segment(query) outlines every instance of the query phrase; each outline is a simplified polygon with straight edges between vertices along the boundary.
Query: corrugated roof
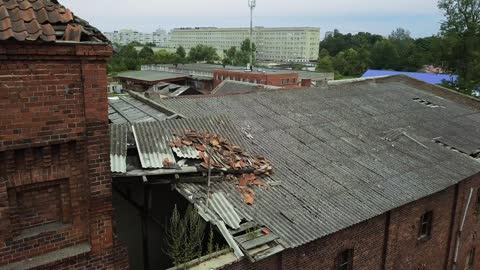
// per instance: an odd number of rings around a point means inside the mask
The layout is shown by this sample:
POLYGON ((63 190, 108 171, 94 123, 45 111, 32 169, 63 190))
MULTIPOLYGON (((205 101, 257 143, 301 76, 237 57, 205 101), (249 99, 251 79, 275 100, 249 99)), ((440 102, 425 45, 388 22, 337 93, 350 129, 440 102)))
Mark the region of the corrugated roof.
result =
POLYGON ((217 192, 211 195, 211 199, 209 200, 209 204, 217 214, 223 221, 226 224, 233 229, 238 229, 240 225, 241 219, 238 215, 234 209, 232 205, 226 198, 223 192, 217 192))
POLYGON ((127 152, 127 138, 129 130, 128 124, 114 124, 110 126, 110 137, 111 145, 110 152, 111 172, 117 172, 122 173, 126 172, 127 166, 126 162, 127 152))
POLYGON ((260 91, 275 89, 280 89, 281 87, 257 84, 253 83, 236 81, 229 80, 225 80, 217 86, 214 90, 212 90, 211 94, 221 95, 228 94, 239 94, 260 91))
POLYGON ((148 81, 152 82, 165 80, 180 79, 187 77, 186 75, 182 74, 166 72, 154 71, 125 71, 127 72, 122 72, 117 75, 116 77, 121 78, 133 79, 137 80, 148 81))
POLYGON ((381 76, 404 75, 432 84, 439 85, 443 83, 444 81, 449 82, 453 82, 457 81, 458 77, 457 75, 447 74, 433 74, 429 73, 409 72, 394 71, 384 70, 367 70, 362 76, 362 78, 377 77, 381 76))
POLYGON ((140 123, 133 123, 132 129, 140 159, 143 168, 164 168, 164 161, 173 162, 175 161, 175 157, 169 144, 172 141, 176 138, 171 134, 159 132, 161 130, 160 126, 161 122, 144 122, 140 123))
POLYGON ((226 117, 220 115, 201 118, 178 119, 176 120, 134 123, 132 128, 143 169, 144 168, 160 168, 164 167, 163 162, 166 158, 171 162, 176 162, 174 152, 181 158, 197 159, 199 152, 191 147, 182 146, 181 148, 170 147, 169 143, 176 140, 174 133, 180 134, 187 129, 220 134, 228 138, 235 144, 242 145, 243 143, 241 136, 232 124, 230 120, 226 117))
POLYGON ((130 123, 150 121, 161 121, 166 120, 169 116, 164 113, 157 110, 151 106, 136 99, 132 97, 128 96, 120 96, 118 97, 112 97, 108 99, 109 105, 109 118, 112 123, 130 123))
MULTIPOLYGON (((267 157, 274 165, 274 174, 265 180, 271 189, 255 188, 255 204, 250 206, 244 203, 242 196, 230 182, 212 182, 212 192, 224 192, 240 217, 248 217, 259 224, 263 224, 280 236, 285 247, 295 247, 330 234, 381 214, 395 208, 442 190, 480 171, 480 163, 472 158, 434 142, 434 137, 459 138, 451 143, 468 151, 480 147, 480 113, 451 101, 401 82, 366 82, 333 86, 327 89, 277 90, 239 95, 165 99, 158 102, 187 117, 227 115, 239 132, 216 132, 225 136, 240 136, 249 150, 267 157), (385 141, 385 136, 395 129, 402 129, 406 135, 385 141), (435 108, 416 102, 415 97, 441 106, 435 108)), ((180 188, 200 197, 205 197, 205 184, 179 184, 180 188)), ((181 124, 182 128, 206 128, 200 119, 181 124)))
POLYGON ((78 42, 83 41, 91 41, 107 43, 109 42, 98 30, 91 26, 85 21, 73 15, 71 11, 61 5, 55 0, 0 0, 0 40, 35 41, 39 40, 49 42, 61 40, 78 42))

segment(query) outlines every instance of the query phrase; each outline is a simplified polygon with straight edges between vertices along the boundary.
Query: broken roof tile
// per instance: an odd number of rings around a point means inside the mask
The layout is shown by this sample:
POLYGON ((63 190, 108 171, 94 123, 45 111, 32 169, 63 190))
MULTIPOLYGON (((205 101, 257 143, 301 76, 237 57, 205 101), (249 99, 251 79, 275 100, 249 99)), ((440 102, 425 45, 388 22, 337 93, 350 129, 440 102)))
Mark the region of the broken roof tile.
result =
POLYGON ((74 16, 70 10, 64 7, 54 0, 0 0, 0 40, 35 41, 39 40, 48 42, 57 40, 74 41, 79 42, 81 41, 108 42, 101 32, 89 25, 86 21, 74 16), (56 32, 52 29, 58 28, 56 32))

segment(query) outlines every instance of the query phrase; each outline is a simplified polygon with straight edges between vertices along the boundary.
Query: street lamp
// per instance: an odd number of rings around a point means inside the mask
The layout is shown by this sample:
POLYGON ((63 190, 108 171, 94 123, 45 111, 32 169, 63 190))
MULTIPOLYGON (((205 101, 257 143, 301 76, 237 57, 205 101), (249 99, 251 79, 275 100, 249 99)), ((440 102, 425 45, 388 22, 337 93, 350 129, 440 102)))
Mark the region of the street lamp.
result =
POLYGON ((248 5, 250 9, 250 48, 251 52, 250 53, 249 60, 250 68, 253 64, 253 53, 254 55, 253 46, 253 11, 256 6, 256 0, 248 0, 248 5))

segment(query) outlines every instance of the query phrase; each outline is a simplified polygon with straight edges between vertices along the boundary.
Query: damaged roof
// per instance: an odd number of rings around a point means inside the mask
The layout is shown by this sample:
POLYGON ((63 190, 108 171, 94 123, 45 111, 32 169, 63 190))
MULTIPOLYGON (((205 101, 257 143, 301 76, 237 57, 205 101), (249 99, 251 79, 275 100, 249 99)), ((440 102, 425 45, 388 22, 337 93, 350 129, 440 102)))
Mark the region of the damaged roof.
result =
POLYGON ((162 121, 168 119, 174 114, 163 111, 163 112, 148 104, 129 95, 122 95, 124 96, 109 97, 108 101, 109 105, 109 118, 110 122, 115 124, 130 123, 142 122, 149 121, 162 121))
MULTIPOLYGON (((480 162, 469 155, 472 150, 480 148, 480 112, 464 106, 404 82, 385 81, 372 82, 354 83, 335 86, 297 90, 277 90, 239 95, 173 98, 157 101, 168 108, 187 117, 209 117, 217 115, 224 115, 231 119, 238 133, 242 136, 249 151, 267 157, 273 164, 275 174, 263 180, 270 189, 255 188, 255 204, 247 206, 233 184, 226 182, 212 182, 212 192, 223 192, 241 217, 266 226, 274 233, 280 236, 279 241, 287 248, 301 245, 377 216, 390 210, 440 191, 480 171, 480 162)), ((182 182, 177 188, 194 197, 205 197, 206 185, 182 182)))
POLYGON ((108 43, 109 42, 100 31, 90 25, 85 21, 77 17, 67 8, 61 5, 55 0, 0 0, 0 41, 6 40, 27 41, 42 41, 46 42, 61 41, 71 41, 80 42, 84 41, 108 43))
POLYGON ((211 94, 219 95, 232 94, 240 94, 258 91, 270 90, 275 89, 280 89, 281 87, 253 83, 236 81, 230 80, 225 80, 216 87, 216 88, 211 91, 211 94))

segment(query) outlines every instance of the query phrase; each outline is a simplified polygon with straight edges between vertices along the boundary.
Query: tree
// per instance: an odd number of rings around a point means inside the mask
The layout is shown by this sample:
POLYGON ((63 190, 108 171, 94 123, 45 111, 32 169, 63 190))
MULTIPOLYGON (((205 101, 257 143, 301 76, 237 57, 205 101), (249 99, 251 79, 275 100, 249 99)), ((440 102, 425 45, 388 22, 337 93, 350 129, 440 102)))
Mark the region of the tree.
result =
POLYGON ((480 85, 480 0, 439 0, 438 4, 439 8, 443 11, 446 18, 442 23, 441 28, 441 33, 446 42, 448 49, 445 53, 444 58, 446 63, 446 67, 459 75, 459 84, 464 93, 471 94, 471 90, 480 85))
POLYGON ((166 247, 164 253, 171 258, 175 266, 181 265, 201 256, 202 254, 202 244, 205 233, 206 224, 202 219, 195 208, 189 205, 183 217, 180 214, 175 204, 171 218, 168 221, 165 227, 165 243, 166 247))
POLYGON ((250 39, 248 38, 241 43, 241 51, 246 52, 252 53, 250 52, 256 52, 256 47, 255 43, 252 43, 252 49, 250 46, 250 39))
POLYGON ((213 63, 214 61, 219 59, 219 58, 216 52, 216 49, 212 47, 203 45, 198 45, 195 47, 191 48, 191 49, 188 55, 189 60, 195 62, 204 61, 208 63, 213 63))
POLYGON ((185 59, 186 55, 185 48, 184 50, 183 46, 179 46, 176 51, 176 53, 181 59, 185 59))
POLYGON ((316 71, 323 72, 334 72, 334 68, 332 60, 332 58, 328 55, 321 58, 319 58, 316 69, 316 71))
POLYGON ((139 62, 137 50, 135 48, 132 44, 128 44, 130 45, 124 46, 122 47, 119 52, 120 61, 123 62, 123 63, 128 70, 137 70, 139 67, 139 62))
POLYGON ((399 55, 397 50, 393 43, 389 40, 383 40, 376 43, 373 47, 371 53, 372 67, 376 69, 396 69, 400 66, 398 65, 399 59, 399 55))
POLYGON ((139 53, 138 56, 142 62, 142 63, 147 64, 147 63, 151 63, 153 62, 154 52, 151 47, 146 46, 145 45, 139 53))

